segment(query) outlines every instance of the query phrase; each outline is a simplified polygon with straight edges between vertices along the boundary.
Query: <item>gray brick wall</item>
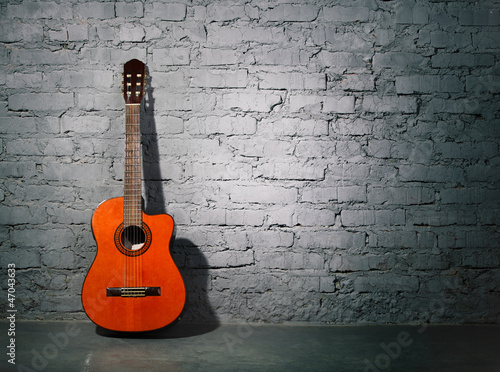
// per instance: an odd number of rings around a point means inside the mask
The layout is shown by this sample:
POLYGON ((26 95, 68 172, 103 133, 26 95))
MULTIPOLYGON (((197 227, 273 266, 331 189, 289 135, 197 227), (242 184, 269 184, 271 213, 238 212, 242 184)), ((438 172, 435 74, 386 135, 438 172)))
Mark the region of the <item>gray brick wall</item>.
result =
MULTIPOLYGON (((102 200, 122 194, 124 138, 124 103, 120 93, 122 65, 134 57, 146 62, 151 78, 142 113, 144 152, 144 194, 148 213, 171 213, 176 221, 176 238, 172 253, 186 280, 188 291, 187 319, 234 321, 306 321, 326 323, 499 322, 500 305, 500 159, 499 155, 500 121, 500 1, 424 0, 303 1, 299 0, 210 2, 202 1, 43 1, 7 0, 0 3, 0 261, 3 274, 8 263, 17 265, 16 303, 20 318, 39 319, 85 318, 80 302, 81 285, 96 252, 89 221, 93 211, 102 200)), ((5 313, 6 301, 1 300, 0 311, 5 313)), ((0 285, 6 290, 6 275, 0 285)))

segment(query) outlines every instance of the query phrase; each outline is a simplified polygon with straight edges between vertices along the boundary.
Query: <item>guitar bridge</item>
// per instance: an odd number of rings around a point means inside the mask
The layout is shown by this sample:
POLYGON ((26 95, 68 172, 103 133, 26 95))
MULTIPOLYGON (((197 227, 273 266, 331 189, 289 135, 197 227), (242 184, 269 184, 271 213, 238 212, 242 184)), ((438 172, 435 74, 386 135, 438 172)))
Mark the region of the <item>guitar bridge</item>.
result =
POLYGON ((157 296, 161 295, 161 287, 107 287, 106 290, 106 297, 136 297, 157 296))

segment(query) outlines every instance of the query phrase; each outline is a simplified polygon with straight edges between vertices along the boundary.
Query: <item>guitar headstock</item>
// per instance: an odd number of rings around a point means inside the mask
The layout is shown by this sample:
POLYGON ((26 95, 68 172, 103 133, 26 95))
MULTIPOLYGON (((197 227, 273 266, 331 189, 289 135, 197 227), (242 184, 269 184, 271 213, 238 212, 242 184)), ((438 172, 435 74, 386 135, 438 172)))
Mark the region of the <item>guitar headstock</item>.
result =
POLYGON ((145 78, 145 67, 144 63, 136 59, 133 59, 124 64, 123 81, 123 94, 126 104, 136 104, 140 103, 144 94, 145 78))

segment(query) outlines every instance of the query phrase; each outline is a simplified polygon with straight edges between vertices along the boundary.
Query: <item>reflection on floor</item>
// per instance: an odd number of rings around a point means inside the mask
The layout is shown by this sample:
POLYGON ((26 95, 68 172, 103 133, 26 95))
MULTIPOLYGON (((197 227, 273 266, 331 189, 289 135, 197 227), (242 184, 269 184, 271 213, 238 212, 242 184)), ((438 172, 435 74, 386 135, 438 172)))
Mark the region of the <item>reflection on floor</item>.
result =
POLYGON ((2 329, 0 338, 4 349, 0 371, 38 371, 63 372, 82 371, 91 372, 160 371, 164 372, 185 371, 366 371, 500 371, 500 325, 422 326, 342 326, 296 325, 228 324, 219 325, 179 323, 169 328, 148 334, 123 335, 110 333, 87 321, 43 322, 18 320, 15 324, 15 337, 8 336, 9 322, 0 322, 2 329), (9 359, 15 361, 15 365, 9 363, 9 359), (15 347, 13 351, 11 337, 15 347))

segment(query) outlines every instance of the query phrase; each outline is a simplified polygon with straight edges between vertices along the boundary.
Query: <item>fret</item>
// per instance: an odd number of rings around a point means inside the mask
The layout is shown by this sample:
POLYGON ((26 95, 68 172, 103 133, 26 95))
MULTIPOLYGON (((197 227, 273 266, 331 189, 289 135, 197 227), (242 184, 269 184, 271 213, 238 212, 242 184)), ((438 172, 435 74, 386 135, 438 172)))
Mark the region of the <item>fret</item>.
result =
POLYGON ((125 137, 125 170, 124 175, 125 179, 124 186, 124 226, 137 225, 142 226, 142 160, 140 122, 140 104, 126 104, 125 137))

